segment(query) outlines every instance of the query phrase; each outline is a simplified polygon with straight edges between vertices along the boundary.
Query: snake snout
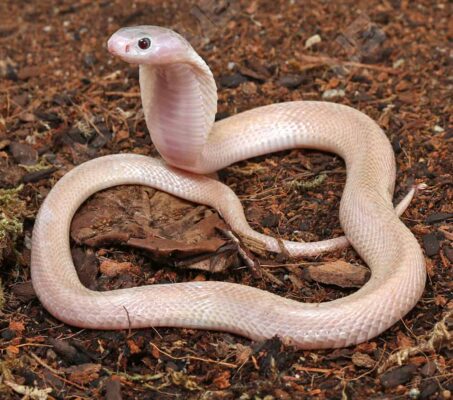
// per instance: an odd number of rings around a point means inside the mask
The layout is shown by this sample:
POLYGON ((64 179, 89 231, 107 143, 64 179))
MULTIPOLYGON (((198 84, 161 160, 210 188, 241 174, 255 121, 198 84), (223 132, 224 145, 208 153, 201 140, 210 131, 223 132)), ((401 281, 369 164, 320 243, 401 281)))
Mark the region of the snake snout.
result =
POLYGON ((113 42, 112 37, 107 43, 107 48, 110 53, 114 55, 116 55, 118 54, 117 51, 114 41, 113 42))
POLYGON ((121 37, 118 37, 114 35, 108 40, 107 45, 108 51, 112 54, 117 56, 121 56, 123 53, 127 53, 129 50, 129 45, 124 39, 123 41, 121 37))

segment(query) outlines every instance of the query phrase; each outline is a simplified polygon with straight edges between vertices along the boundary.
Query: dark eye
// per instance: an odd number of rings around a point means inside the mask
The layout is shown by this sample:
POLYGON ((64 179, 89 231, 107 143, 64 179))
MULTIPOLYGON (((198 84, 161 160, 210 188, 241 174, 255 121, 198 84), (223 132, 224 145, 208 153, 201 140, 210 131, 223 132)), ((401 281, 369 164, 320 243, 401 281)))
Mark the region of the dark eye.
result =
POLYGON ((145 50, 149 48, 151 44, 151 43, 150 39, 145 37, 146 38, 142 38, 138 41, 138 45, 140 49, 145 50))

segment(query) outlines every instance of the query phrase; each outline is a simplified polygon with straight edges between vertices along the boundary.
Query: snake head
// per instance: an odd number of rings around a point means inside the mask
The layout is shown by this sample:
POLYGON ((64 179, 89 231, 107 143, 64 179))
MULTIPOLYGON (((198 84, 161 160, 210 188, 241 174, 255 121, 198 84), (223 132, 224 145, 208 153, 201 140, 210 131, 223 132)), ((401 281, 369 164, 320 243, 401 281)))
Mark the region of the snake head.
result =
POLYGON ((109 39, 107 44, 109 52, 114 55, 129 63, 136 64, 144 64, 159 65, 179 62, 186 57, 191 48, 190 44, 181 36, 175 32, 166 28, 154 26, 137 26, 123 28, 114 33, 109 39))

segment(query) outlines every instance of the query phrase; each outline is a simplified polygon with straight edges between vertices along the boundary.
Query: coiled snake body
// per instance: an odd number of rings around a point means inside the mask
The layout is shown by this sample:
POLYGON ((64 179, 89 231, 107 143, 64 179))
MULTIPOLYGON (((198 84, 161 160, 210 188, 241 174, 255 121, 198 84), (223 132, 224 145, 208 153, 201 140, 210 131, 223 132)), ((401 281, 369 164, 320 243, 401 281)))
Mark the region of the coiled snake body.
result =
POLYGON ((34 289, 43 305, 58 319, 74 326, 101 329, 116 329, 165 326, 198 328, 227 331, 258 340, 276 335, 301 348, 339 347, 361 342, 378 335, 402 317, 416 304, 424 289, 425 271, 423 254, 415 238, 399 219, 392 205, 395 174, 395 163, 392 149, 383 131, 367 116, 349 107, 326 102, 288 102, 253 109, 214 123, 217 99, 215 83, 209 68, 184 39, 173 31, 158 27, 143 26, 120 29, 108 41, 109 51, 126 61, 140 65, 140 86, 145 117, 154 144, 166 162, 138 155, 124 154, 101 157, 80 165, 65 175, 50 192, 39 211, 33 234, 31 270, 34 289), (140 184, 152 186, 188 200, 209 205, 217 209, 236 232, 262 242, 269 251, 280 252, 282 243, 291 256, 310 255, 345 245, 345 238, 313 243, 280 242, 251 230, 246 221, 239 201, 232 191, 222 184, 202 175, 215 171, 240 160, 267 153, 297 147, 315 148, 339 154, 346 161, 347 179, 340 207, 340 221, 347 238, 373 272, 369 282, 354 294, 334 301, 318 304, 299 303, 252 287, 214 281, 156 285, 102 292, 91 291, 80 283, 71 258, 68 236, 71 220, 78 207, 94 192, 119 184, 140 184))

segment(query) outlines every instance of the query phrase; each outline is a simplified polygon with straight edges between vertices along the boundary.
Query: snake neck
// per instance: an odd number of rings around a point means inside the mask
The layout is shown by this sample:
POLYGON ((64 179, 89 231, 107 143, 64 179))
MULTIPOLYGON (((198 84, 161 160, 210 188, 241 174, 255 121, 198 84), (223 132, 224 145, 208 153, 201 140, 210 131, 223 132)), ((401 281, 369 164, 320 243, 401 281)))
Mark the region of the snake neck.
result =
POLYGON ((215 81, 209 68, 203 60, 191 48, 186 57, 180 62, 163 65, 140 65, 140 84, 142 101, 146 123, 153 142, 158 151, 167 163, 182 169, 193 169, 198 162, 214 122, 217 105, 217 91, 215 81))

